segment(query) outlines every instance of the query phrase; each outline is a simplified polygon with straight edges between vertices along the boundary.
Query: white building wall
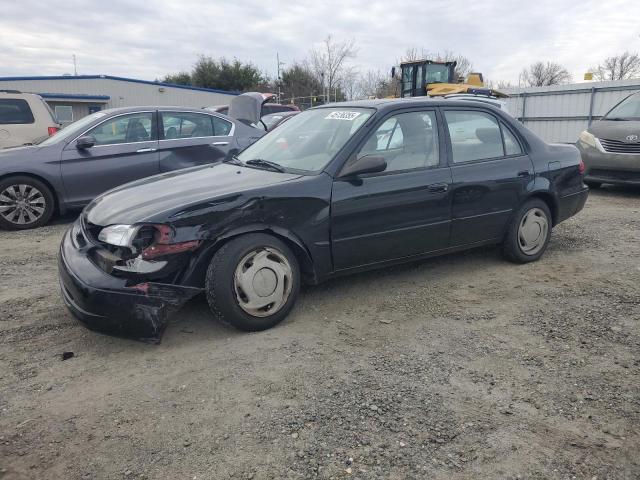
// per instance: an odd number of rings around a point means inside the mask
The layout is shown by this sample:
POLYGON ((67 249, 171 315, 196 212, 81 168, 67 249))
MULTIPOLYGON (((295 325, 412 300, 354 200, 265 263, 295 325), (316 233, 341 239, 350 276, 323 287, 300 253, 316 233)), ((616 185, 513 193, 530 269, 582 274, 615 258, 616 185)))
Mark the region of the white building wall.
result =
POLYGON ((38 93, 101 95, 107 95, 112 98, 105 104, 105 108, 118 107, 159 105, 164 106, 177 106, 198 108, 215 105, 228 104, 235 94, 175 87, 162 84, 141 83, 134 81, 119 80, 107 78, 84 78, 82 76, 77 78, 73 77, 57 78, 26 79, 8 80, 0 79, 0 89, 15 89, 23 92, 38 93))
POLYGON ((522 88, 506 89, 505 92, 511 96, 506 99, 508 111, 529 128, 548 142, 575 143, 581 131, 587 128, 591 121, 599 119, 616 104, 629 95, 640 90, 640 79, 603 82, 587 82, 575 84, 522 88))

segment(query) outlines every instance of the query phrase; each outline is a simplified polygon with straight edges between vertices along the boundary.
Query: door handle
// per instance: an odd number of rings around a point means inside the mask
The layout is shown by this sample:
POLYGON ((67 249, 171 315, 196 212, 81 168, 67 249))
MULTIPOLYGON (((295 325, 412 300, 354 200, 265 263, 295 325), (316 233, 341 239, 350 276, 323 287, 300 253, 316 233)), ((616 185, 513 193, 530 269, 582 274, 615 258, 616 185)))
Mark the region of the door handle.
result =
POLYGON ((217 141, 219 142, 215 142, 211 143, 211 146, 225 146, 229 145, 229 142, 223 141, 217 141))
POLYGON ((154 148, 141 148, 136 151, 136 153, 142 153, 153 152, 157 150, 154 148))
POLYGON ((530 172, 527 170, 522 170, 524 171, 519 171, 517 174, 517 176, 522 178, 526 178, 530 176, 530 172))
POLYGON ((437 192, 446 192, 448 189, 448 184, 444 183, 435 183, 427 186, 428 191, 436 193, 437 192))

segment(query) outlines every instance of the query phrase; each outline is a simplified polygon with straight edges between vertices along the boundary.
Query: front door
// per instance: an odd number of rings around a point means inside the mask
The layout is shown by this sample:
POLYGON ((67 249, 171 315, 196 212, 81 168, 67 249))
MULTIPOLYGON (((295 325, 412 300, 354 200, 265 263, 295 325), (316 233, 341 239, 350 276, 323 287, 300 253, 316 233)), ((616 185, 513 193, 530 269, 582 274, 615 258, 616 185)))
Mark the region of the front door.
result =
POLYGON ((451 239, 452 247, 491 240, 500 240, 504 234, 508 222, 513 212, 522 202, 526 194, 528 184, 534 177, 533 165, 516 136, 506 125, 493 114, 479 109, 445 109, 443 113, 446 120, 451 156, 451 168, 453 177, 452 196, 452 222, 451 239))
POLYGON ((451 171, 443 161, 436 115, 432 109, 399 113, 387 118, 376 128, 356 154, 358 158, 367 155, 383 156, 388 164, 384 172, 346 179, 336 178, 333 183, 331 216, 332 220, 332 248, 335 271, 421 254, 446 248, 449 244, 451 171))
POLYGON ((68 203, 74 206, 84 205, 101 193, 122 184, 159 173, 158 162, 158 143, 155 122, 155 112, 148 111, 120 115, 107 119, 84 134, 94 136, 95 144, 92 148, 77 150, 75 141, 70 142, 63 151, 61 159, 61 172, 68 203))
POLYGON ((233 146, 233 123, 217 116, 203 113, 172 111, 160 111, 161 127, 161 138, 159 142, 159 155, 160 171, 164 172, 211 163, 222 160, 233 146))

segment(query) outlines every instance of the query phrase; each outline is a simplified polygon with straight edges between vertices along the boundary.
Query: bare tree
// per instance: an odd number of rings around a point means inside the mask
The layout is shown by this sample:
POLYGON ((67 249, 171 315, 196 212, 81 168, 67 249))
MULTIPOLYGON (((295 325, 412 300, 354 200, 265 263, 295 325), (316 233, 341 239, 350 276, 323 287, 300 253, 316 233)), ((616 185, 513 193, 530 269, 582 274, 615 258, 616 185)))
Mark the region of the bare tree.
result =
POLYGON ((496 90, 503 90, 507 89, 514 88, 514 86, 511 82, 502 80, 495 81, 491 80, 487 80, 484 82, 487 87, 496 90))
POLYGON ((636 53, 632 53, 627 51, 619 55, 606 58, 601 64, 596 67, 591 69, 594 74, 594 78, 599 81, 618 80, 640 77, 640 56, 636 53))
POLYGON ((377 98, 380 87, 384 80, 384 78, 380 71, 369 70, 359 75, 357 83, 357 99, 377 98))
POLYGON ((557 63, 551 62, 543 62, 539 61, 530 65, 530 67, 523 70, 520 75, 520 81, 526 86, 546 86, 567 83, 571 80, 571 76, 565 67, 557 63))
POLYGON ((359 69, 354 66, 347 66, 342 73, 338 82, 338 88, 348 100, 359 98, 359 80, 360 76, 359 69))
POLYGON ((466 79, 468 75, 473 69, 473 65, 470 59, 462 55, 451 51, 445 50, 442 54, 438 53, 436 57, 438 61, 443 61, 447 62, 451 61, 455 61, 456 65, 454 73, 454 82, 456 82, 460 79, 466 79))
POLYGON ((356 57, 357 51, 354 39, 336 43, 330 34, 323 42, 322 47, 310 50, 310 62, 314 72, 318 78, 328 89, 329 95, 333 94, 337 96, 337 89, 342 79, 348 59, 356 57))
POLYGON ((400 62, 396 63, 405 62, 410 62, 427 59, 432 55, 428 51, 421 47, 414 47, 416 46, 407 48, 404 54, 401 58, 400 62))

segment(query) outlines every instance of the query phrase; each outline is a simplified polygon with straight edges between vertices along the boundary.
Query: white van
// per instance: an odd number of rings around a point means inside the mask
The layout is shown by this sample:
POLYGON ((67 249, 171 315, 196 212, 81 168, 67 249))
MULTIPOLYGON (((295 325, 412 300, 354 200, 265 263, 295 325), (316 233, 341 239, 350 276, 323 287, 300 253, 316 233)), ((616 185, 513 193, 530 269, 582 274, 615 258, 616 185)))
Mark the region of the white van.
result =
POLYGON ((0 90, 0 149, 4 148, 35 144, 56 133, 61 127, 50 108, 39 95, 19 92, 14 90, 0 90))

